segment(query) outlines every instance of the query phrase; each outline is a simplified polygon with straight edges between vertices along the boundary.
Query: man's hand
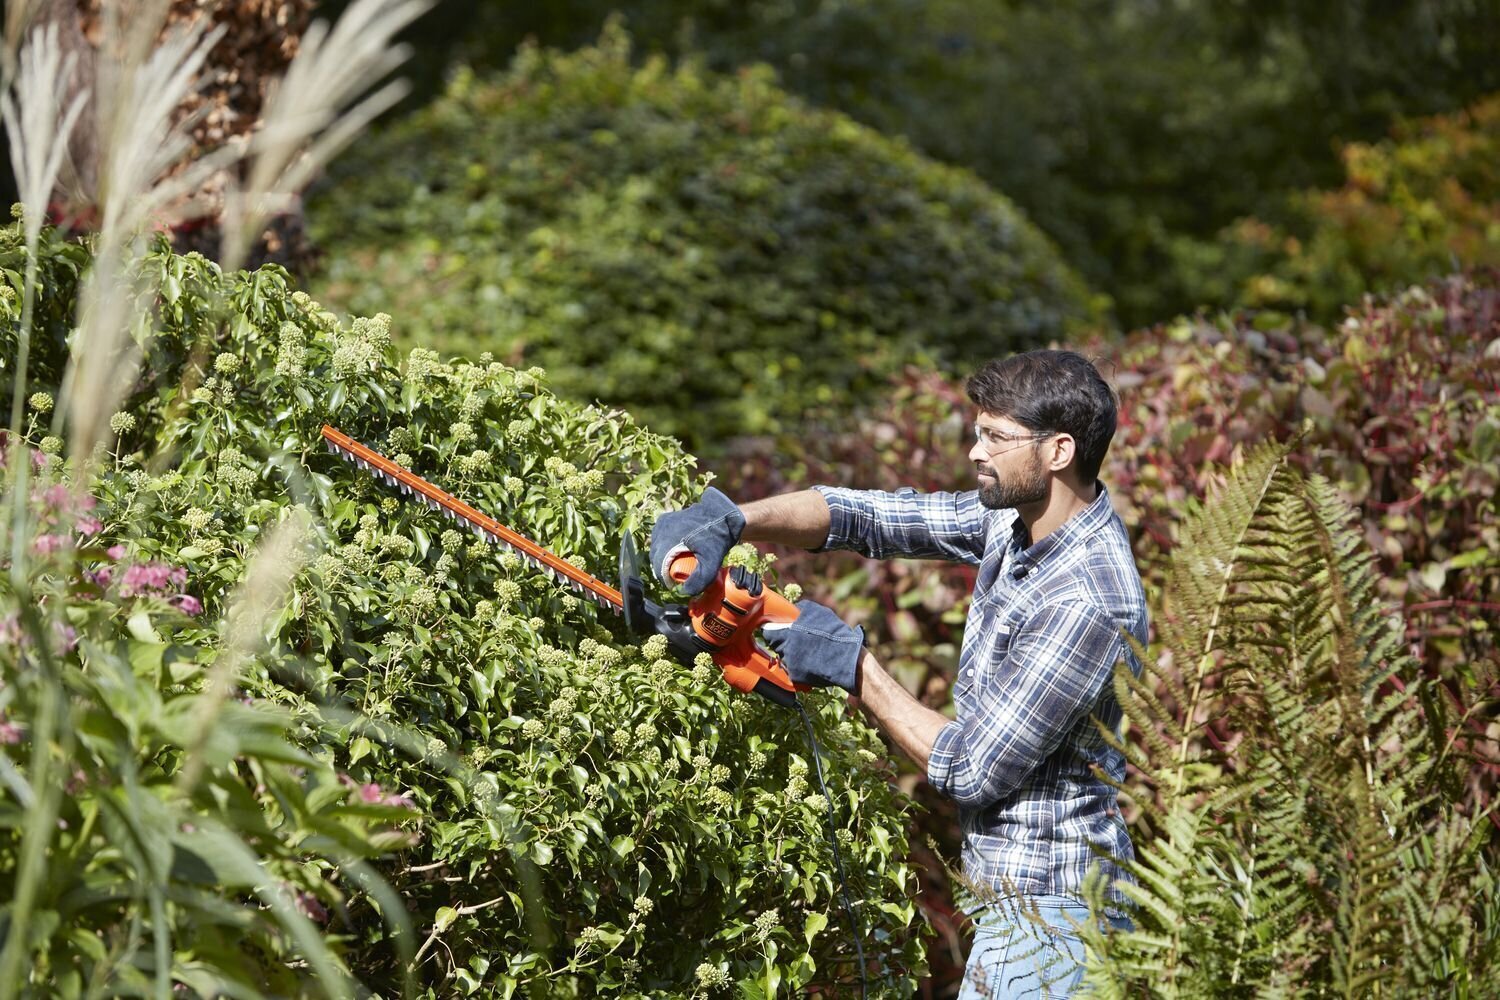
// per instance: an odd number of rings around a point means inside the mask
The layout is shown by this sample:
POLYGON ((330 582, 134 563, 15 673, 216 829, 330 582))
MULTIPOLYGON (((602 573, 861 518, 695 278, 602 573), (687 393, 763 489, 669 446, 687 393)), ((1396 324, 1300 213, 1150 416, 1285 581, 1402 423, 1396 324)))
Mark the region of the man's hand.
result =
POLYGON ((698 566, 682 587, 689 594, 699 594, 715 578, 728 552, 739 540, 745 526, 745 518, 738 506, 716 488, 708 487, 698 502, 680 511, 665 513, 658 518, 651 532, 649 556, 652 569, 663 583, 671 584, 667 568, 675 557, 687 551, 696 557, 698 566))
POLYGON ((780 657, 789 676, 794 682, 808 684, 815 687, 836 686, 853 693, 858 687, 858 667, 864 636, 862 628, 846 625, 830 608, 805 598, 796 604, 800 616, 791 623, 766 624, 761 630, 767 644, 780 657))

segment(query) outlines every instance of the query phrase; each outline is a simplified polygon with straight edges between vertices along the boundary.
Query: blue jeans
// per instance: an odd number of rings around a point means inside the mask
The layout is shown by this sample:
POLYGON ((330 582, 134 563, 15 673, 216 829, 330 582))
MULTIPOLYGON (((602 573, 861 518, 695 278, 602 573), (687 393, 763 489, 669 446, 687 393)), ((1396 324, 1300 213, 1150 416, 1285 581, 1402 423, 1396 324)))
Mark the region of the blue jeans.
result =
MULTIPOLYGON (((1011 898, 991 903, 974 914, 976 931, 958 1000, 1046 1000, 1069 997, 1082 981, 1084 952, 1076 927, 1090 919, 1087 905, 1072 897, 1048 895, 1029 897, 1023 902, 1011 898)), ((1122 917, 1111 917, 1108 923, 1118 929, 1130 929, 1132 922, 1122 917)))

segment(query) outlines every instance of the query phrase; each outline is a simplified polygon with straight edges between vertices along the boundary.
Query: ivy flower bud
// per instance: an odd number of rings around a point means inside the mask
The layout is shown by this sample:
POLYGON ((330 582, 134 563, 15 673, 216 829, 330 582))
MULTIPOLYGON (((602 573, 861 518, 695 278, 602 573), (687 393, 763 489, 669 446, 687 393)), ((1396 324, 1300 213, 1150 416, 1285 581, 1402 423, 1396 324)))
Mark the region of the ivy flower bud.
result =
POLYGON ((540 738, 545 732, 545 725, 541 720, 535 719, 528 719, 523 724, 521 728, 522 734, 526 738, 534 740, 540 738))
POLYGON ((40 414, 45 414, 51 412, 54 406, 54 399, 49 393, 43 392, 38 392, 31 395, 28 400, 28 404, 32 410, 40 414))
POLYGON ((231 375, 237 372, 241 367, 242 363, 239 357, 231 353, 219 353, 214 362, 215 371, 224 375, 231 375))
POLYGON ((705 962, 698 966, 695 972, 695 978, 699 986, 705 989, 714 989, 727 985, 729 980, 728 974, 716 965, 705 962))
POLYGON ((758 940, 765 940, 776 928, 780 923, 780 917, 778 908, 772 908, 760 914, 755 920, 753 924, 755 935, 758 940))
POLYGON ((212 515, 208 512, 196 507, 192 507, 183 515, 183 523, 195 534, 204 531, 212 521, 212 515))
POLYGON ((57 455, 61 453, 63 445, 62 439, 56 436, 49 435, 43 438, 39 446, 41 452, 46 455, 57 455))
POLYGON ((135 429, 137 419, 130 413, 121 411, 112 415, 109 421, 110 430, 117 435, 123 435, 135 429))

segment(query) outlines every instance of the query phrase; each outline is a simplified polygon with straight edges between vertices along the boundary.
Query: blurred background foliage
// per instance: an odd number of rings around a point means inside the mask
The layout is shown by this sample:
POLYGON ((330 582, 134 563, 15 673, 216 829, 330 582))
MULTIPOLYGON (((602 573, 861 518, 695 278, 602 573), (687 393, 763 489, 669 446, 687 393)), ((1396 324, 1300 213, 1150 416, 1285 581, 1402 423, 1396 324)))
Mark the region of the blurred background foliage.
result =
POLYGON ((838 113, 810 108, 778 89, 764 69, 727 76, 654 58, 635 68, 627 35, 615 24, 597 44, 570 54, 526 48, 508 73, 487 82, 461 71, 443 96, 370 141, 336 168, 310 207, 314 235, 327 259, 318 292, 328 303, 360 312, 386 308, 401 316, 398 340, 448 351, 490 350, 512 362, 544 365, 563 393, 625 406, 651 426, 698 446, 795 425, 812 413, 863 399, 902 363, 922 359, 949 369, 1064 336, 1092 317, 1083 285, 1048 242, 1012 205, 966 171, 937 164, 838 113))
MULTIPOLYGON (((506 67, 525 38, 569 50, 595 41, 610 14, 621 14, 642 59, 653 53, 702 59, 707 68, 726 72, 755 62, 770 65, 787 91, 909 141, 934 159, 967 167, 1019 205, 1095 288, 1112 298, 1117 323, 1128 328, 1209 303, 1192 276, 1195 250, 1213 256, 1225 227, 1246 216, 1278 220, 1296 191, 1336 187, 1342 179, 1341 145, 1381 141, 1399 120, 1458 110, 1500 87, 1500 8, 1483 0, 1343 0, 1333 3, 1180 0, 1174 3, 1005 0, 564 0, 543 4, 447 0, 409 31, 415 50, 413 107, 438 94, 452 66, 463 63, 485 73, 506 67)), ((1411 282, 1430 275, 1405 273, 1394 277, 1411 282)))

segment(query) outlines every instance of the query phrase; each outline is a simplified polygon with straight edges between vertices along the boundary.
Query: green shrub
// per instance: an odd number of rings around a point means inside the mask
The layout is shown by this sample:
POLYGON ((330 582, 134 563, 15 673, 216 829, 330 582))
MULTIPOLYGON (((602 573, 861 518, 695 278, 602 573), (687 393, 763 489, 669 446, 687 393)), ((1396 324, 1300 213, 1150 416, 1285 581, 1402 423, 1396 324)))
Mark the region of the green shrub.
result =
POLYGON ((460 73, 446 97, 360 146, 359 155, 336 166, 323 193, 309 202, 314 234, 331 259, 318 287, 325 300, 359 311, 388 307, 406 318, 401 341, 543 364, 563 392, 625 406, 646 423, 696 444, 775 429, 812 411, 860 400, 904 362, 923 356, 941 365, 1046 341, 1089 315, 1084 290, 1047 241, 1004 199, 965 172, 936 165, 838 114, 810 109, 781 92, 762 68, 727 77, 653 58, 634 69, 624 33, 611 28, 598 46, 571 55, 525 49, 507 75, 490 82, 460 73))
MULTIPOLYGON (((443 359, 420 347, 395 364, 386 315, 341 324, 273 268, 224 276, 203 258, 156 252, 144 262, 140 282, 156 313, 143 338, 148 367, 116 429, 120 440, 93 488, 103 537, 123 540, 132 560, 181 567, 202 615, 172 622, 169 643, 184 659, 210 663, 225 649, 229 595, 257 541, 282 519, 307 519, 287 595, 258 620, 267 648, 238 673, 239 695, 297 722, 291 733, 340 797, 392 802, 418 837, 378 867, 412 917, 419 986, 428 995, 705 996, 730 983, 749 997, 810 985, 846 990, 855 971, 809 755, 797 716, 731 692, 711 668, 684 669, 622 636, 620 623, 324 452, 319 427, 327 420, 606 579, 614 578, 620 535, 698 491, 689 455, 619 413, 565 403, 541 385, 542 371, 443 359)), ((879 740, 834 697, 806 698, 826 757, 840 838, 874 989, 909 996, 920 968, 904 830, 905 801, 887 779, 879 740)), ((326 930, 354 975, 374 989, 398 982, 403 963, 380 914, 392 908, 341 880, 342 899, 326 930)), ((137 683, 170 685, 161 696, 205 697, 192 672, 135 664, 137 683)), ((41 348, 38 371, 59 371, 58 357, 41 348)), ((168 753, 157 763, 170 783, 178 760, 168 753)), ((7 312, 2 334, 15 340, 15 314, 7 312)), ((44 252, 70 254, 49 233, 44 252)), ((47 296, 77 294, 59 284, 47 296)))
POLYGON ((1487 98, 1458 113, 1402 122, 1383 143, 1351 143, 1342 149, 1347 182, 1337 189, 1304 191, 1292 197, 1285 217, 1272 222, 1247 217, 1227 229, 1213 251, 1182 260, 1183 273, 1192 273, 1198 301, 1305 312, 1329 322, 1368 292, 1384 293, 1464 267, 1500 266, 1500 97, 1487 98))

